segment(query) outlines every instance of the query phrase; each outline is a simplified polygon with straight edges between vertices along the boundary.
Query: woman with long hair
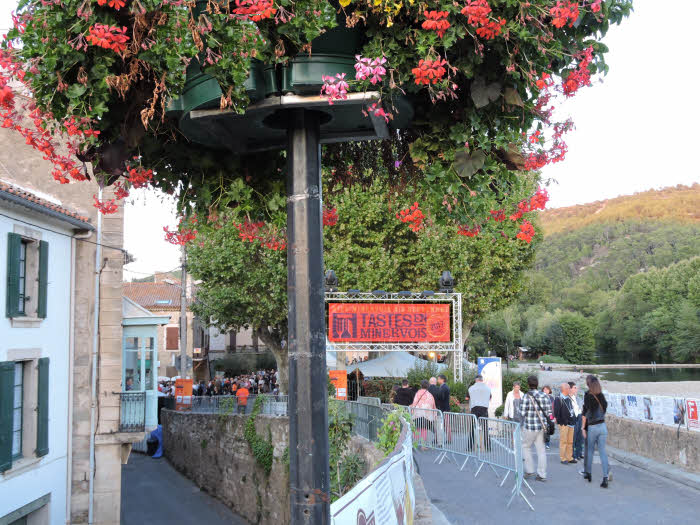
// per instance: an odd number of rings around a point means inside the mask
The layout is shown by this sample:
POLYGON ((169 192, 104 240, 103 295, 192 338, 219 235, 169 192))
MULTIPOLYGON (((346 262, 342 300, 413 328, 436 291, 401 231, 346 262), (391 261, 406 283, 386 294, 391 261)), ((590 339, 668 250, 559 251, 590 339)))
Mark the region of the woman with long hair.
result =
POLYGON ((412 418, 416 427, 416 439, 423 447, 427 442, 428 430, 434 431, 433 425, 435 416, 435 412, 436 407, 434 397, 429 391, 429 381, 425 379, 421 381, 421 387, 416 393, 410 407, 415 408, 412 412, 412 418))
POLYGON ((602 392, 601 384, 596 376, 588 375, 586 379, 588 390, 584 397, 584 404, 582 412, 582 419, 583 435, 587 440, 584 478, 591 483, 593 457, 597 446, 601 461, 603 474, 602 488, 608 488, 609 474, 609 465, 606 450, 606 441, 608 432, 605 420, 605 416, 607 409, 607 402, 602 392))
POLYGON ((522 421, 522 415, 520 409, 520 405, 522 401, 523 395, 521 391, 521 386, 519 381, 515 381, 513 384, 513 389, 507 394, 504 406, 503 417, 509 420, 518 422, 520 424, 522 421))

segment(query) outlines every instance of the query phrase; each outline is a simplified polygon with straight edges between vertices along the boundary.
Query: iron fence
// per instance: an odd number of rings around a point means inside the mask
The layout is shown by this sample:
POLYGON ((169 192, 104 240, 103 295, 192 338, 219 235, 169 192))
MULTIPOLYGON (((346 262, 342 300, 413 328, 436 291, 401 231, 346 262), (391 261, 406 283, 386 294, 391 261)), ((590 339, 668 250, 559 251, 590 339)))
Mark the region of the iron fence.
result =
POLYGON ((463 470, 471 458, 478 459, 478 445, 477 441, 478 431, 478 423, 476 417, 472 414, 462 414, 445 412, 443 415, 443 428, 444 432, 442 445, 443 449, 438 460, 440 464, 446 459, 452 458, 457 463, 456 456, 463 456, 464 460, 459 470, 463 470))
POLYGON ((230 414, 238 414, 245 415, 251 413, 255 404, 257 397, 264 398, 261 414, 272 415, 287 415, 288 395, 275 395, 261 394, 259 395, 250 395, 244 398, 231 395, 221 396, 193 396, 192 402, 191 412, 197 413, 230 414))
POLYGON ((429 448, 437 450, 442 450, 443 424, 443 415, 441 411, 434 409, 429 409, 412 407, 408 407, 414 429, 413 435, 414 441, 420 448, 429 448))
POLYGON ((119 392, 120 402, 120 413, 119 432, 141 432, 145 431, 145 416, 146 392, 119 392))
POLYGON ((381 406, 381 399, 377 397, 358 396, 357 398, 357 402, 363 404, 371 405, 376 406, 381 406))

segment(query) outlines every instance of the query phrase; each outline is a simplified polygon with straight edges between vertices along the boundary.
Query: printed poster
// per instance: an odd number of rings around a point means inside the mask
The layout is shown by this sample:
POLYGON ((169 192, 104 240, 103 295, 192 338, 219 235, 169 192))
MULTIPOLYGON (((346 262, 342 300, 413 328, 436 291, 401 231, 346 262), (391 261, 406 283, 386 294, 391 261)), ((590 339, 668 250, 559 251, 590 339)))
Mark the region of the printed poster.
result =
POLYGON ((477 361, 478 369, 478 374, 482 374, 484 382, 491 390, 492 397, 489 407, 489 413, 492 413, 497 408, 503 404, 502 385, 502 365, 501 358, 497 357, 479 357, 477 361))
POLYGON ((686 417, 688 429, 696 431, 700 431, 700 423, 698 410, 700 406, 700 399, 686 399, 686 417))
POLYGON ((329 377, 335 388, 336 395, 336 399, 343 400, 347 400, 347 370, 329 370, 329 377))
POLYGON ((653 422, 654 420, 654 412, 653 408, 652 399, 649 395, 642 398, 642 404, 640 408, 642 409, 642 421, 653 422))

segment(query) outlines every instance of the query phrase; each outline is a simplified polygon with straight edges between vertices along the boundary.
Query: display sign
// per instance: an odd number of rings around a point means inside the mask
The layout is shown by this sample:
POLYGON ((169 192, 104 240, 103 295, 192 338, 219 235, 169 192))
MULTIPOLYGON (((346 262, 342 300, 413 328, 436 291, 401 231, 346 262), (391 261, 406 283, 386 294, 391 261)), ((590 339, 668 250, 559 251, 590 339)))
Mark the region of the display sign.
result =
POLYGON ((427 304, 423 303, 329 303, 329 330, 328 339, 332 342, 447 342, 451 342, 450 304, 440 303, 427 304))
POLYGON ((192 389, 193 383, 192 379, 178 378, 175 382, 175 390, 176 410, 181 411, 190 410, 192 406, 192 389))
POLYGON ((336 399, 343 400, 347 400, 347 370, 329 370, 329 377, 335 388, 336 399))
POLYGON ((492 414, 494 410, 503 404, 502 387, 502 365, 501 358, 497 357, 479 357, 477 361, 478 369, 478 374, 482 374, 483 381, 491 390, 491 401, 489 405, 489 413, 492 414))
POLYGON ((700 407, 700 400, 696 399, 686 399, 686 416, 688 428, 695 431, 700 431, 700 419, 698 411, 700 407))

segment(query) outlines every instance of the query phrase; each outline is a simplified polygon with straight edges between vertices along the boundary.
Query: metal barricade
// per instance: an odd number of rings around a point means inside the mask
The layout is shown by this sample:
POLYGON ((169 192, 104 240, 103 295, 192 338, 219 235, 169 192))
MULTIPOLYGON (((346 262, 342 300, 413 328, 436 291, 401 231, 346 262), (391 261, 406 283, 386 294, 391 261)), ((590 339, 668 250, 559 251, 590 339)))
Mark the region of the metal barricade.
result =
POLYGON ((380 405, 383 411, 392 411, 399 407, 401 405, 398 405, 390 403, 381 403, 381 405, 380 405))
POLYGON ((473 414, 451 413, 446 411, 443 415, 443 428, 444 434, 443 445, 443 449, 437 460, 441 464, 450 454, 453 458, 458 455, 466 457, 458 470, 462 471, 471 458, 478 459, 478 423, 476 418, 473 414))
POLYGON ((372 441, 377 441, 378 433, 384 414, 384 412, 380 406, 369 405, 357 402, 347 401, 344 404, 349 413, 353 415, 353 432, 358 435, 372 441))
POLYGON ((418 446, 428 448, 439 450, 443 450, 443 441, 444 433, 442 432, 443 424, 443 416, 440 410, 411 407, 407 407, 410 414, 413 427, 413 437, 418 446))
POLYGON ((534 495, 535 493, 524 478, 522 451, 522 437, 519 423, 500 419, 478 418, 478 455, 477 459, 480 464, 475 477, 480 473, 484 465, 488 465, 500 478, 501 474, 497 468, 507 471, 499 486, 503 486, 510 474, 514 473, 515 481, 507 507, 511 504, 516 495, 520 495, 534 512, 533 507, 522 491, 523 482, 534 495))
POLYGON ((357 403, 365 404, 380 407, 381 405, 381 399, 377 397, 376 397, 357 396, 357 403))

